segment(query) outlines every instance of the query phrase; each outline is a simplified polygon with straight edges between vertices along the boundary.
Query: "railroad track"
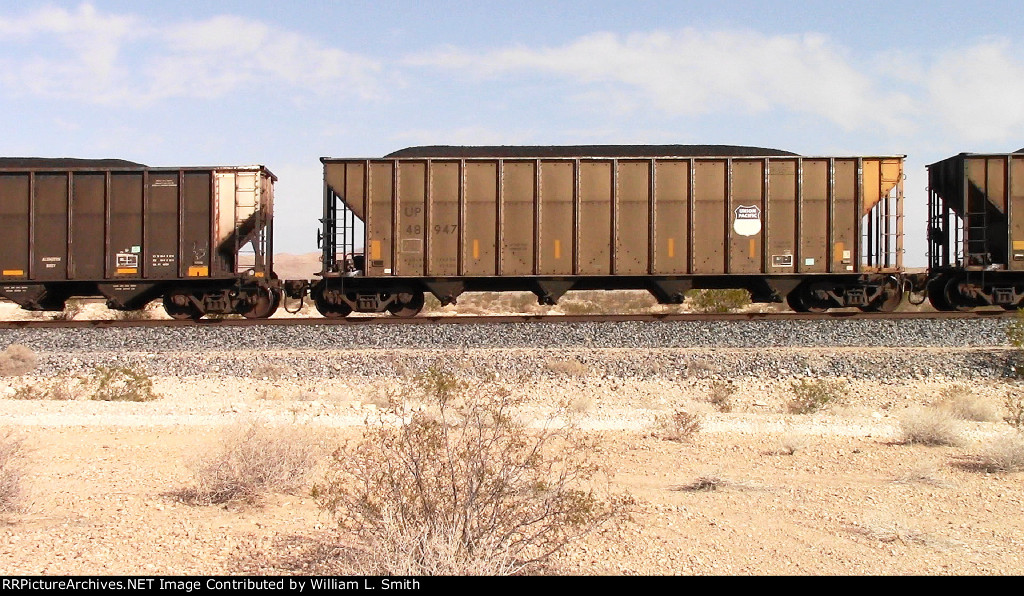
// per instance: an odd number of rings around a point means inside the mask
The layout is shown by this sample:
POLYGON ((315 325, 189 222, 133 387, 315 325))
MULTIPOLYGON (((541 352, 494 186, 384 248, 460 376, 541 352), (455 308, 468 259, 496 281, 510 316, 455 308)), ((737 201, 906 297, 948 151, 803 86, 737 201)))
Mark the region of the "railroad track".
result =
POLYGON ((866 320, 947 319, 1007 318, 1015 316, 1015 312, 1002 310, 984 310, 964 312, 903 312, 887 313, 852 311, 839 311, 823 313, 766 312, 756 313, 617 314, 585 315, 534 315, 530 314, 466 316, 440 315, 422 315, 410 318, 401 318, 389 316, 351 316, 346 318, 298 317, 262 319, 231 318, 188 320, 154 319, 124 320, 32 320, 0 321, 0 329, 55 328, 173 327, 233 326, 298 326, 339 325, 343 326, 376 325, 446 325, 528 323, 568 323, 642 321, 648 322, 665 321, 675 322, 696 321, 782 321, 805 320, 866 320))

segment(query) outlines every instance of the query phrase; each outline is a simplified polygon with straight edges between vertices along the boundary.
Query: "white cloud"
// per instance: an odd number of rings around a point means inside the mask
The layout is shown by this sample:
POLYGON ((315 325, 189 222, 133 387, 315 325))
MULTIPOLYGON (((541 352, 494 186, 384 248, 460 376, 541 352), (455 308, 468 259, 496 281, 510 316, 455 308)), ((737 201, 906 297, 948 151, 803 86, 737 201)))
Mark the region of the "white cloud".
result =
POLYGON ((908 96, 880 89, 877 73, 859 71, 826 37, 817 34, 770 36, 750 31, 700 31, 688 29, 675 33, 655 32, 623 36, 607 33, 589 35, 562 46, 543 48, 514 47, 483 53, 449 49, 407 58, 406 63, 464 71, 481 78, 497 78, 519 73, 535 73, 554 76, 589 85, 606 85, 618 106, 651 106, 669 114, 691 115, 734 110, 757 114, 779 109, 815 114, 848 130, 868 125, 879 125, 894 131, 907 129, 915 103, 908 96))
POLYGON ((227 15, 199 21, 164 24, 129 15, 103 14, 87 3, 74 10, 44 8, 20 17, 0 17, 0 82, 3 94, 73 100, 110 105, 142 105, 172 98, 215 98, 234 93, 243 95, 277 90, 351 94, 361 98, 375 97, 381 92, 377 79, 382 66, 375 60, 323 45, 293 32, 277 29, 257 20, 227 15))
POLYGON ((973 46, 943 53, 932 63, 926 87, 930 98, 929 112, 938 117, 937 121, 965 139, 973 142, 1017 140, 1018 144, 1024 131, 1024 61, 1017 58, 1011 45, 1005 41, 983 41, 973 46))

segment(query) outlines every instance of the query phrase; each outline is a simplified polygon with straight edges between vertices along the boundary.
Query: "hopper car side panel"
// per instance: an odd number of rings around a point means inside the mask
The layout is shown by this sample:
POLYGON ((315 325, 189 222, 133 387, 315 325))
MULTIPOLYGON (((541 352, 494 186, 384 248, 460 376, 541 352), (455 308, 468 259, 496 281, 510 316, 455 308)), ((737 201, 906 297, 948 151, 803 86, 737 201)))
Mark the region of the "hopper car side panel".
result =
POLYGON ((261 178, 271 185, 274 176, 262 168, 149 168, 136 164, 124 167, 80 160, 63 168, 60 160, 34 160, 47 162, 39 167, 23 164, 0 168, 0 233, 11 240, 0 252, 0 294, 29 309, 60 310, 69 296, 104 296, 113 309, 138 309, 154 298, 176 295, 187 313, 251 311, 250 303, 271 291, 272 259, 266 245, 271 219, 272 193, 234 188, 252 186, 261 178), (233 187, 229 197, 220 192, 228 179, 233 187), (252 256, 246 265, 246 244, 253 245, 252 256), (261 289, 236 291, 240 283, 261 289), (248 278, 263 280, 248 284, 248 278))
POLYGON ((325 158, 325 220, 334 221, 342 211, 365 222, 365 237, 341 251, 328 233, 324 249, 320 303, 334 302, 340 309, 381 310, 399 293, 432 292, 446 304, 465 290, 514 289, 535 291, 542 301, 553 301, 570 289, 648 288, 662 301, 678 301, 690 287, 741 287, 751 290, 756 300, 781 300, 810 278, 831 283, 814 289, 805 285, 808 307, 869 305, 886 292, 901 291, 891 277, 902 271, 902 157, 803 158, 799 156, 650 158, 545 157, 515 158, 390 158, 354 160, 325 158), (356 244, 365 246, 364 266, 352 265, 356 244))

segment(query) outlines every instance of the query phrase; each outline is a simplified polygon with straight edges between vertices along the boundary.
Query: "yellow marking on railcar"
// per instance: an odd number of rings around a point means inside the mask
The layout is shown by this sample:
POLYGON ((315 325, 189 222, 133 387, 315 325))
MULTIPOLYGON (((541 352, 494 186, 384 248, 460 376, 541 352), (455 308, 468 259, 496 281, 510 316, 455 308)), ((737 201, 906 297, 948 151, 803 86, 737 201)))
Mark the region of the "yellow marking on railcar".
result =
POLYGON ((757 243, 755 239, 750 237, 749 242, 749 255, 750 257, 754 257, 756 253, 756 249, 757 243))
POLYGON ((845 249, 845 246, 843 242, 837 242, 834 247, 834 251, 833 260, 837 263, 842 262, 845 249))
POLYGON ((1017 240, 1013 241, 1013 250, 1024 250, 1024 241, 1015 241, 1017 240))
POLYGON ((554 257, 556 260, 561 258, 561 245, 560 240, 555 239, 554 242, 554 257))
POLYGON ((117 268, 116 273, 120 275, 135 274, 139 273, 137 268, 117 268))
POLYGON ((474 239, 472 244, 473 248, 472 250, 474 259, 480 259, 479 241, 478 239, 474 239))
POLYGON ((188 272, 188 277, 204 277, 209 275, 209 271, 208 267, 204 266, 190 266, 188 272))
POLYGON ((2 273, 3 276, 25 276, 24 270, 18 270, 3 270, 2 273))
POLYGON ((675 247, 674 238, 668 238, 668 257, 673 259, 675 251, 675 247))
POLYGON ((371 260, 381 260, 381 242, 378 240, 372 240, 371 243, 371 260))

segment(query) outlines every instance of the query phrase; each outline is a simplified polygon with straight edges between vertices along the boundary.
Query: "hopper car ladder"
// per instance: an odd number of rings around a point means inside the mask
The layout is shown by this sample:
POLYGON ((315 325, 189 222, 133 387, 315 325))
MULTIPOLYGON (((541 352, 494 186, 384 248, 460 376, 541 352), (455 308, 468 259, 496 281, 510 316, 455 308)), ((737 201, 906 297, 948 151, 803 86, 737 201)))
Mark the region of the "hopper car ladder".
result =
POLYGON ((239 275, 249 268, 261 272, 266 272, 265 258, 267 254, 266 221, 266 214, 260 202, 259 176, 239 176, 235 175, 234 207, 234 255, 236 255, 234 272, 239 275), (242 180, 252 180, 252 185, 241 185, 242 180), (245 247, 251 245, 251 250, 245 247))
MULTIPOLYGON (((901 266, 902 238, 902 225, 903 219, 901 202, 902 198, 898 185, 894 185, 889 194, 882 196, 880 201, 864 216, 861 237, 861 263, 869 268, 889 269, 901 266)), ((885 180, 880 180, 880 186, 886 184, 885 180)))
POLYGON ((318 232, 318 243, 323 251, 323 273, 339 273, 343 276, 355 273, 355 264, 353 258, 355 251, 356 232, 355 227, 356 218, 354 213, 344 202, 341 197, 328 188, 324 190, 326 195, 324 216, 320 221, 323 225, 322 234, 318 232))

